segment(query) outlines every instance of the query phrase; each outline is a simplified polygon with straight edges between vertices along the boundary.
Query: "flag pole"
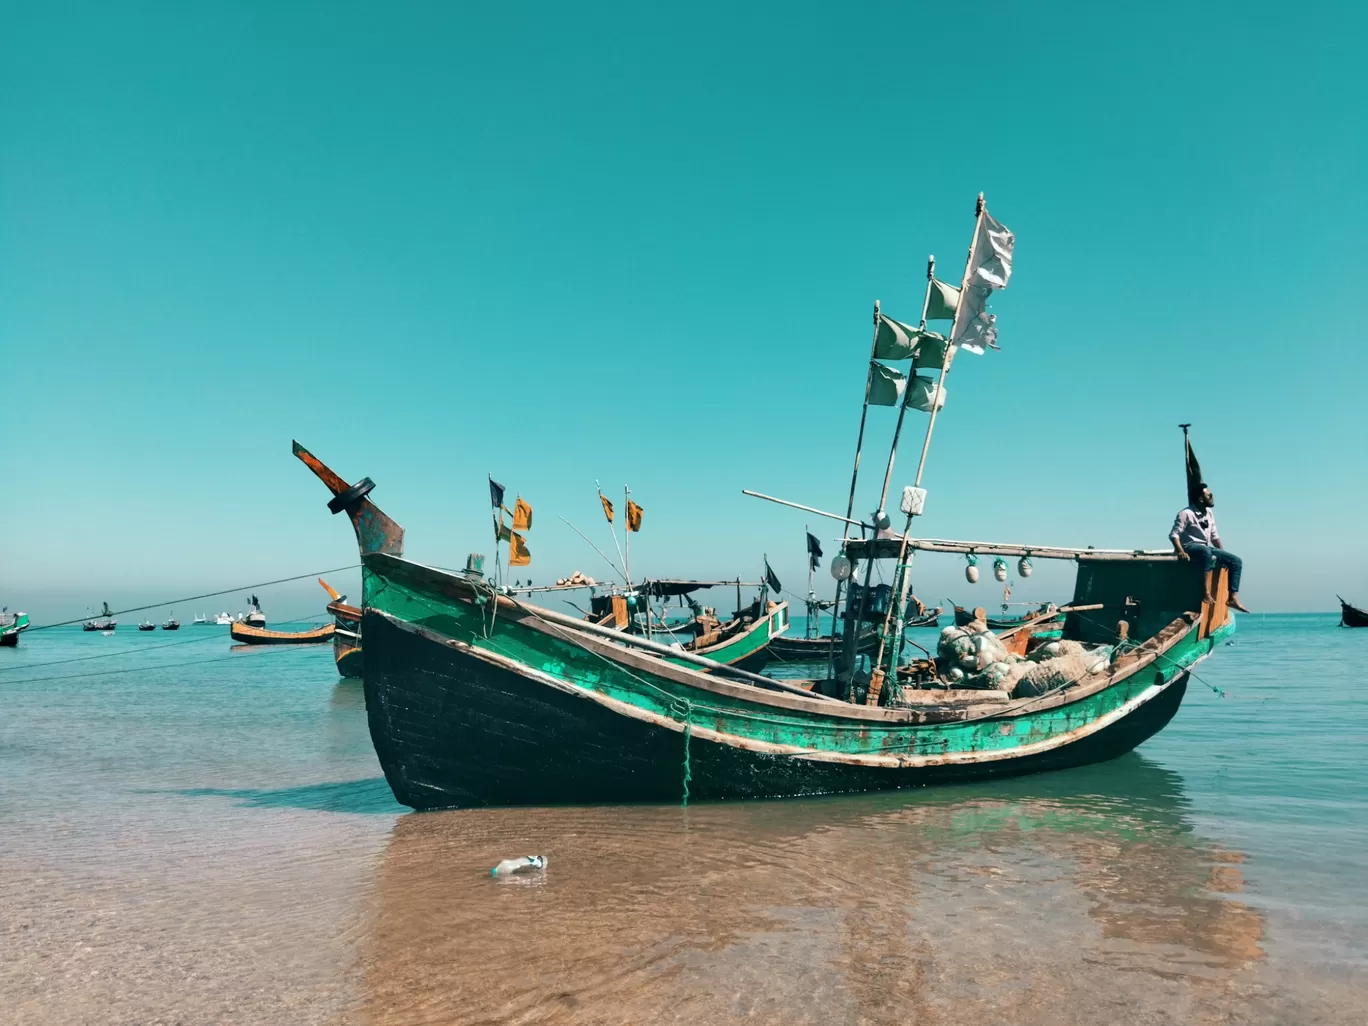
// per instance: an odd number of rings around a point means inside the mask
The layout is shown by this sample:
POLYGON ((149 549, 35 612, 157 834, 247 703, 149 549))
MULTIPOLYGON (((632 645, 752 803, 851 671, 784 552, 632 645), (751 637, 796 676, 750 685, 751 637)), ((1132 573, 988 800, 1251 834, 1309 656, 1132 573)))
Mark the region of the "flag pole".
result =
MULTIPOLYGON (((985 206, 983 192, 977 196, 975 229, 966 261, 965 270, 950 334, 947 343, 937 387, 936 400, 941 398, 941 389, 950 369, 953 342, 959 325, 959 317, 970 282, 974 259, 976 255, 985 206)), ((914 485, 920 486, 940 403, 933 400, 932 408, 914 485)))
MULTIPOLYGON (((624 559, 625 576, 629 590, 631 586, 630 561, 630 536, 632 532, 630 526, 630 519, 625 521, 626 529, 624 535, 624 542, 625 546, 624 559)), ((628 486, 624 484, 625 503, 624 508, 624 518, 630 518, 630 490, 628 486)))
MULTIPOLYGON (((874 303, 873 316, 873 333, 864 400, 859 428, 846 516, 847 520, 852 516, 863 442, 871 393, 880 321, 880 301, 876 299, 874 303)), ((837 580, 833 609, 833 632, 828 661, 829 676, 835 676, 836 624, 838 618, 843 582, 837 580)), ((842 539, 848 539, 850 535, 850 525, 847 521, 842 539)))
MULTIPOLYGON (((812 628, 812 623, 815 601, 815 594, 813 586, 813 580, 814 572, 812 554, 809 550, 807 553, 808 575, 807 620, 805 627, 805 637, 814 638, 820 637, 820 611, 817 616, 817 629, 815 633, 812 628)), ((811 532, 805 523, 805 547, 807 543, 806 535, 811 532)))
MULTIPOLYGON (((883 512, 886 504, 898 444, 907 408, 907 402, 910 392, 906 392, 900 407, 885 474, 878 508, 879 512, 883 512)), ((935 256, 930 254, 927 265, 927 283, 919 327, 924 330, 934 278, 935 256)), ((934 419, 940 394, 938 385, 936 394, 933 398, 931 415, 934 419)), ((915 377, 915 363, 911 375, 915 377)), ((912 382, 909 378, 908 385, 909 390, 912 382)))
MULTIPOLYGON (((622 548, 619 543, 613 523, 609 519, 610 534, 612 535, 619 558, 625 565, 625 560, 622 548)), ((623 576, 629 591, 631 587, 630 580, 624 571, 623 576)), ((602 498, 601 486, 596 479, 596 488, 601 499, 602 498)))
MULTIPOLYGON (((981 191, 977 196, 974 232, 969 249, 954 317, 947 341, 914 485, 920 487, 929 448, 942 396, 943 383, 948 374, 961 311, 969 285, 980 236, 985 207, 984 195, 981 191)), ((899 613, 900 622, 910 581, 910 567, 906 565, 909 537, 913 515, 908 513, 895 572, 895 594, 891 596, 880 637, 878 652, 872 671, 866 702, 870 705, 877 705, 885 673, 883 664, 887 639, 895 608, 899 613)), ((896 663, 901 645, 896 645, 891 659, 893 674, 896 680, 896 663)))

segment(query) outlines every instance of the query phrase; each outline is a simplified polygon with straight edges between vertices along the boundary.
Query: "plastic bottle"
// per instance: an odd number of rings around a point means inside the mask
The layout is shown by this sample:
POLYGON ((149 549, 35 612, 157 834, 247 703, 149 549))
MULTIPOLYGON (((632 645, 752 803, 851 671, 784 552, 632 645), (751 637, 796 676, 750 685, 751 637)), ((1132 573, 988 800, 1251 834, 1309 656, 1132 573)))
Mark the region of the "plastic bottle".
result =
POLYGON ((491 869, 491 876, 497 877, 511 875, 517 873, 545 870, 548 861, 546 856, 538 855, 505 859, 491 869))

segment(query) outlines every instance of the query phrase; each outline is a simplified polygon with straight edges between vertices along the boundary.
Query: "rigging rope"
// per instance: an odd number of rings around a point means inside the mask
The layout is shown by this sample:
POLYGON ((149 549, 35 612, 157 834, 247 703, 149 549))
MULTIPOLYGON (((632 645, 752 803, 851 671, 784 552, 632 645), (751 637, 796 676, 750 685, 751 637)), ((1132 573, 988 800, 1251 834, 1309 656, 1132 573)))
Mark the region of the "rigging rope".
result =
MULTIPOLYGON (((174 599, 143 606, 111 611, 109 616, 117 616, 176 605, 243 591, 250 591, 271 586, 345 571, 357 568, 362 564, 353 564, 348 566, 329 569, 261 583, 245 585, 204 594, 174 599)), ((77 624, 92 619, 91 614, 70 620, 29 627, 28 631, 37 631, 77 624)))

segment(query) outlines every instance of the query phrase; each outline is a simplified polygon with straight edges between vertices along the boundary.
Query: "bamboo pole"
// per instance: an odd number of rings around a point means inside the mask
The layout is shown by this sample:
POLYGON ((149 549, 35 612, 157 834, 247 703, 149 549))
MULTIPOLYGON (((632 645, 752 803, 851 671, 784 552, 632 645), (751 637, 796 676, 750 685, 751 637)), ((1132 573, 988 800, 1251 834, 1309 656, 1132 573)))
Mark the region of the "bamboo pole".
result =
POLYGON ((629 510, 630 502, 630 488, 624 484, 624 508, 623 512, 625 529, 624 534, 625 549, 624 554, 624 573, 629 589, 631 588, 630 560, 630 536, 632 532, 630 528, 629 510))
MULTIPOLYGON (((608 524, 619 558, 625 565, 625 561, 622 548, 618 541, 615 528, 611 519, 609 519, 608 524)), ((629 590, 631 587, 630 579, 625 572, 619 572, 624 579, 629 590)), ((598 481, 596 480, 596 489, 601 500, 603 499, 601 488, 598 481)))
MULTIPOLYGON (((930 416, 914 484, 920 486, 934 428, 943 397, 942 390, 950 368, 953 347, 977 250, 985 208, 984 195, 980 191, 976 201, 975 226, 969 249, 951 330, 947 339, 941 368, 931 406, 930 416)), ((896 606, 901 617, 901 601, 891 600, 885 615, 884 627, 881 633, 876 661, 872 670, 867 704, 877 704, 884 674, 883 665, 887 636, 896 606)), ((900 595, 906 590, 905 581, 910 569, 907 563, 908 541, 913 515, 908 513, 895 571, 896 592, 900 595)), ((897 654, 896 649, 891 661, 896 664, 897 654)), ((927 301, 932 283, 928 281, 927 301)))
MULTIPOLYGON (((907 407, 908 394, 905 393, 903 402, 900 407, 885 474, 878 508, 880 512, 884 511, 888 493, 898 445, 907 407)), ((934 276, 935 256, 930 254, 927 265, 927 282, 919 325, 921 329, 925 328, 927 314, 934 276)), ((915 373, 915 363, 908 380, 908 388, 915 373)), ((934 419, 937 406, 934 401, 931 414, 934 419)))
MULTIPOLYGON (((849 539, 862 448, 872 387, 873 373, 878 336, 880 311, 880 301, 876 299, 874 303, 873 316, 873 334, 871 343, 870 364, 867 373, 866 389, 857 439, 857 446, 853 464, 851 484, 849 493, 844 538, 849 539)), ((835 677, 835 624, 838 620, 843 582, 837 581, 833 608, 833 632, 828 661, 829 675, 835 677)))

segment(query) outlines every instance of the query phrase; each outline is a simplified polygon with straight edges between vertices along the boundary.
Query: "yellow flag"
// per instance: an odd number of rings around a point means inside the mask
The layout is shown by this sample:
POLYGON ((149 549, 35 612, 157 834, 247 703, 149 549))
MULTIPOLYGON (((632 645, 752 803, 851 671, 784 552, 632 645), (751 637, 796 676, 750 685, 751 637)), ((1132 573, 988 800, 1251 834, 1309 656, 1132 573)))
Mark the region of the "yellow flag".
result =
POLYGON ((523 537, 515 532, 510 532, 509 566, 524 566, 530 564, 530 553, 523 537))
POLYGON ((643 508, 628 498, 627 503, 627 511, 626 515, 627 527, 629 531, 639 532, 641 527, 643 508))
POLYGON ((613 523, 613 506, 610 500, 605 497, 602 493, 599 493, 599 497, 603 506, 605 514, 609 523, 613 523))
POLYGON ((513 513, 513 528, 517 530, 528 530, 532 525, 532 507, 520 495, 516 501, 513 513))

